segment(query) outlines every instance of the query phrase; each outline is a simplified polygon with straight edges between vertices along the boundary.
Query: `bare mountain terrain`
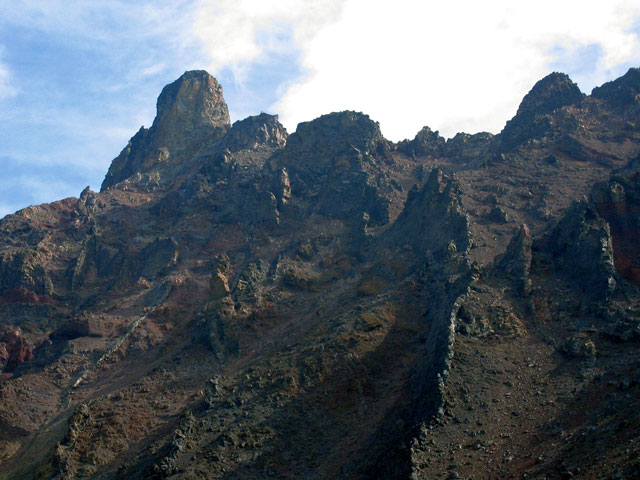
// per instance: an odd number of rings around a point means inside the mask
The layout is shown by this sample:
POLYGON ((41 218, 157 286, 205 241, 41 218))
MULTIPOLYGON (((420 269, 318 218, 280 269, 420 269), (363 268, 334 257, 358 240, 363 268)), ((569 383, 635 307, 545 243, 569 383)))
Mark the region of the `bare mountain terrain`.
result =
POLYGON ((220 84, 205 71, 189 71, 161 91, 152 127, 140 129, 113 162, 98 193, 86 188, 79 197, 27 208, 0 220, 0 479, 334 479, 640 478, 640 69, 584 94, 565 74, 553 73, 536 83, 500 135, 459 133, 448 141, 426 126, 412 140, 390 143, 367 115, 349 111, 328 114, 300 125, 290 136, 275 116, 263 113, 231 124, 220 84))

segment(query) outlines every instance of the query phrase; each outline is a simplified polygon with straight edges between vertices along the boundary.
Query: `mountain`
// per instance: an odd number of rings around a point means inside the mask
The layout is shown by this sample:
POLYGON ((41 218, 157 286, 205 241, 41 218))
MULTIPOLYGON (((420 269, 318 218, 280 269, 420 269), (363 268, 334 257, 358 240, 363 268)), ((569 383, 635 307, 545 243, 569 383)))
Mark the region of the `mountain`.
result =
POLYGON ((635 70, 584 95, 566 74, 553 73, 535 84, 501 134, 461 133, 447 140, 426 126, 413 139, 395 143, 385 140, 376 121, 357 111, 334 112, 302 124, 290 135, 273 115, 263 113, 231 124, 220 84, 205 71, 189 71, 161 91, 153 126, 139 130, 113 162, 98 193, 86 188, 79 197, 27 208, 0 220, 0 473, 1 479, 182 479, 343 478, 347 479, 516 478, 639 478, 640 390, 640 74, 635 70))

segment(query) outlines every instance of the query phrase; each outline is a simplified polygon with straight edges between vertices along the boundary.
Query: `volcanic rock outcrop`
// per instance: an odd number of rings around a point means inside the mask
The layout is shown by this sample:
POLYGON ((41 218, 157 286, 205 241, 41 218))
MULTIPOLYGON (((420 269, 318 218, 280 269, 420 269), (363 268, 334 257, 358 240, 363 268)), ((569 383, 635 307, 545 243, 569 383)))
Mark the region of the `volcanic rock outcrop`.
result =
POLYGON ((633 70, 585 96, 565 74, 553 73, 536 83, 500 135, 460 133, 448 140, 426 126, 412 139, 395 144, 385 139, 377 122, 357 111, 334 112, 301 124, 289 135, 276 116, 264 113, 231 123, 220 85, 205 71, 188 72, 161 91, 153 126, 141 129, 113 162, 98 194, 87 187, 78 197, 24 209, 0 220, 0 479, 152 479, 376 478, 395 479, 475 478, 638 478, 640 294, 639 71, 633 70))
POLYGON ((145 188, 153 188, 173 179, 178 169, 201 149, 216 142, 230 126, 228 109, 222 95, 222 88, 215 78, 204 71, 189 71, 163 89, 157 101, 157 115, 150 129, 141 128, 111 165, 102 185, 102 190, 112 187, 118 183, 126 180, 135 185, 145 188))
POLYGON ((523 99, 514 118, 508 121, 500 136, 502 144, 506 149, 514 148, 525 141, 538 138, 551 132, 555 123, 549 115, 560 108, 580 102, 585 97, 576 84, 565 74, 554 72, 537 82, 532 89, 523 99))

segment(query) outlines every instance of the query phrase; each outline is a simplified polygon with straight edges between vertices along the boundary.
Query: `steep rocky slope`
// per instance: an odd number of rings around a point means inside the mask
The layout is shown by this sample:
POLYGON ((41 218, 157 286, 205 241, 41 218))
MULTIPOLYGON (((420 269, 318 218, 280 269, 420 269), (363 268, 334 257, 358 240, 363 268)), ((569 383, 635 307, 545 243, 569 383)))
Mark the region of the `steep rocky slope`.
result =
POLYGON ((537 82, 500 135, 460 133, 448 141, 426 126, 412 139, 395 144, 384 139, 377 123, 359 112, 337 112, 301 124, 290 136, 274 116, 263 114, 230 124, 220 85, 206 71, 187 72, 160 93, 154 125, 138 132, 112 164, 99 193, 86 189, 78 197, 22 210, 0 221, 0 478, 222 478, 636 478, 640 475, 639 446, 640 234, 640 78, 636 69, 585 96, 566 75, 554 73, 537 82))

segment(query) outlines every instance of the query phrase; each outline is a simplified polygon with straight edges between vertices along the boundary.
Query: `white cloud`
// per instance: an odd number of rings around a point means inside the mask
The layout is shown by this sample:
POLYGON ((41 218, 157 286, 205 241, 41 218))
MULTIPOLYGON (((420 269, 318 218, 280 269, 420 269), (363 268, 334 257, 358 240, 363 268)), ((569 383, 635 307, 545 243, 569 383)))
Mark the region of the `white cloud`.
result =
POLYGON ((552 49, 560 46, 570 53, 593 44, 599 45, 602 53, 591 78, 600 80, 623 62, 640 62, 640 45, 636 36, 628 32, 640 13, 640 4, 625 1, 587 2, 545 0, 524 3, 507 0, 486 2, 468 1, 434 2, 349 0, 339 21, 323 28, 304 48, 302 59, 310 75, 290 88, 274 108, 288 127, 330 111, 349 109, 361 110, 380 122, 384 134, 394 140, 412 136, 425 124, 449 136, 463 130, 473 132, 483 130, 498 132, 515 112, 521 99, 536 81, 549 72, 554 59, 552 49))
POLYGON ((293 41, 294 48, 304 51, 307 45, 325 26, 338 19, 345 0, 201 0, 196 11, 193 32, 205 46, 206 51, 210 58, 207 68, 214 74, 225 67, 231 69, 237 82, 243 82, 246 69, 251 63, 270 51, 293 48, 289 42, 293 41))
POLYGON ((586 47, 597 45, 601 54, 591 71, 580 75, 582 88, 588 89, 621 73, 616 70, 621 64, 640 61, 640 46, 637 36, 629 31, 640 14, 640 4, 635 1, 567 1, 547 0, 516 2, 510 0, 433 2, 364 0, 286 1, 250 0, 201 0, 193 31, 205 45, 211 59, 209 67, 213 73, 225 67, 233 70, 238 81, 242 81, 246 67, 257 61, 271 48, 284 48, 280 45, 260 44, 258 34, 291 31, 290 48, 297 48, 306 75, 288 88, 273 108, 290 131, 301 121, 309 120, 329 111, 351 109, 364 111, 380 122, 384 133, 395 140, 414 135, 422 126, 429 125, 449 136, 459 131, 500 131, 506 120, 514 114, 521 99, 537 80, 548 73, 558 59, 553 54, 561 49, 567 55, 578 54, 586 47))

